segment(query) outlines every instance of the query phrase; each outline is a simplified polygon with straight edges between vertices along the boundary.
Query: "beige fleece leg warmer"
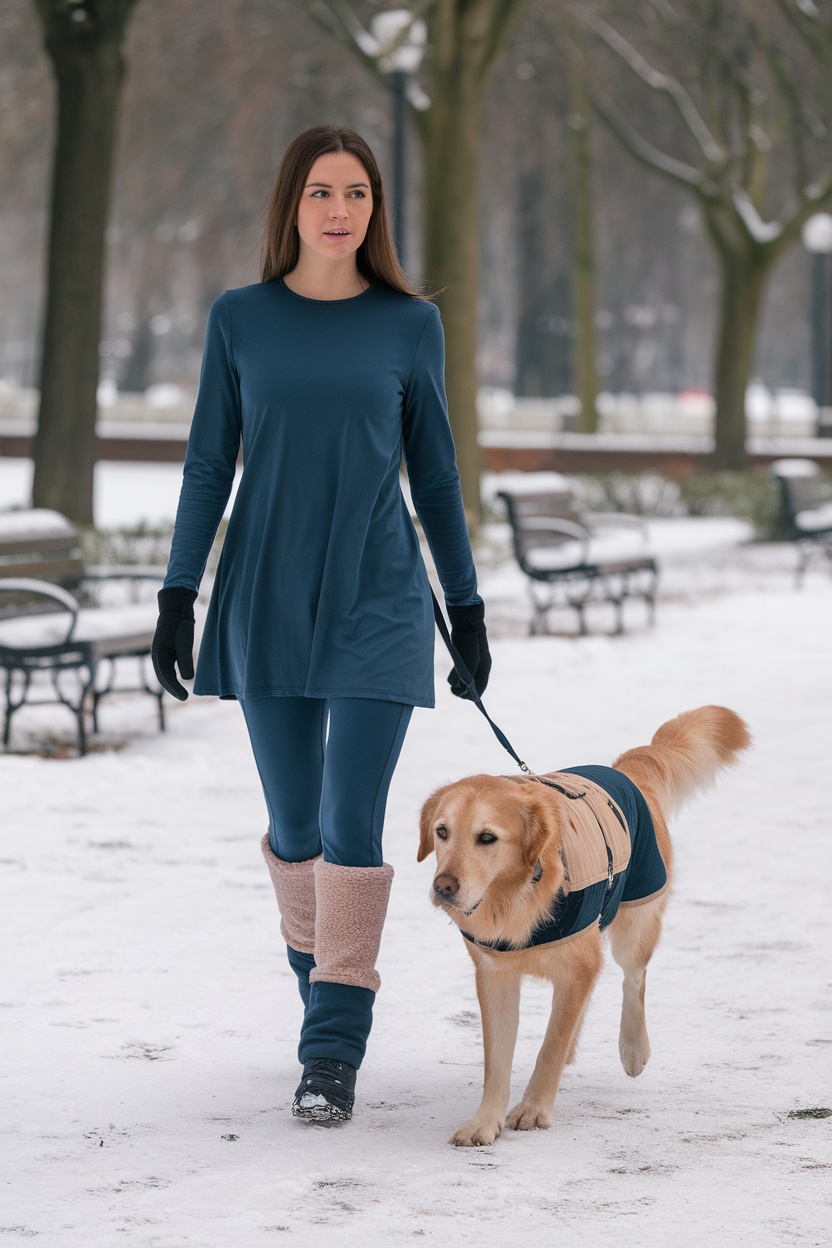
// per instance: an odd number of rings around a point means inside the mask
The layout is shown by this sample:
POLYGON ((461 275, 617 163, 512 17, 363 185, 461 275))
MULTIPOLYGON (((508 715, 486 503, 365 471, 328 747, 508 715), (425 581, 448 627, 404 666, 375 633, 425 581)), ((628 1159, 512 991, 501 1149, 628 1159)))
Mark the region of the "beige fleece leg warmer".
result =
POLYGON ((368 868, 336 865, 326 862, 322 857, 316 860, 314 871, 316 892, 315 955, 316 966, 310 973, 310 982, 320 981, 333 982, 367 988, 377 993, 380 986, 380 977, 375 969, 394 871, 390 864, 368 868))
POLYGON ((306 954, 315 954, 316 899, 314 865, 321 860, 321 856, 297 863, 281 860, 271 851, 268 833, 261 839, 261 847, 272 881, 281 917, 280 931, 285 941, 291 948, 306 954))

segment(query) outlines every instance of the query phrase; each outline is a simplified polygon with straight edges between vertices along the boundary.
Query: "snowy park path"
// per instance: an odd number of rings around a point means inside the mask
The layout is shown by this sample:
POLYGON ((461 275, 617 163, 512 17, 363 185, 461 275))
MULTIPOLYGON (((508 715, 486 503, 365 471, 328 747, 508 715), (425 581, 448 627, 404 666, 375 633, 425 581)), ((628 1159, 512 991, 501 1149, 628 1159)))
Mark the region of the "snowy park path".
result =
MULTIPOLYGON (((496 638, 487 706, 523 756, 538 770, 611 759, 681 710, 714 701, 733 707, 748 720, 756 742, 746 759, 676 820, 677 874, 665 934, 648 978, 648 1020, 654 1056, 640 1080, 626 1078, 617 1056, 619 976, 608 964, 591 1007, 576 1065, 566 1071, 549 1132, 505 1135, 486 1150, 452 1150, 444 1141, 478 1103, 482 1055, 472 969, 458 933, 427 902, 432 865, 415 863, 417 810, 433 787, 472 771, 511 772, 514 767, 474 708, 446 693, 447 661, 437 648, 437 710, 416 710, 389 797, 386 844, 396 875, 380 965, 382 987, 353 1123, 326 1131, 290 1117, 301 1004, 283 959, 274 896, 258 849, 265 809, 238 706, 206 699, 171 708, 169 731, 158 736, 149 705, 129 701, 129 722, 141 725, 125 748, 66 760, 2 756, 2 1157, 0 1161, 0 1246, 39 1243, 55 1248, 251 1248, 288 1242, 305 1245, 479 1244, 660 1246, 829 1244, 832 1221, 832 1119, 793 1116, 832 1105, 832 910, 829 904, 832 714, 832 584, 818 572, 798 594, 779 576, 768 587, 662 607, 658 628, 614 639, 496 638)), ((549 1007, 545 987, 530 984, 524 995, 513 1091, 518 1095, 533 1063, 549 1007)))

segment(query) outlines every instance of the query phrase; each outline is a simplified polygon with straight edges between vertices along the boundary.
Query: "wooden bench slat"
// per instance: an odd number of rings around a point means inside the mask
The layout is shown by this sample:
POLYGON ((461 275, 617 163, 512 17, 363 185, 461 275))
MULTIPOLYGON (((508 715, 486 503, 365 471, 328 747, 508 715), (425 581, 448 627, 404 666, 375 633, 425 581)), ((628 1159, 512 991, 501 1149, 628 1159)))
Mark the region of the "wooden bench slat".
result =
POLYGON ((81 554, 77 539, 67 540, 66 535, 57 535, 52 537, 26 538, 5 539, 0 535, 0 560, 4 560, 9 556, 21 554, 29 555, 36 551, 64 551, 68 554, 81 554))
POLYGON ((30 577, 45 580, 71 580, 77 583, 84 578, 84 564, 80 558, 31 558, 25 561, 23 558, 13 561, 0 560, 0 578, 30 577))

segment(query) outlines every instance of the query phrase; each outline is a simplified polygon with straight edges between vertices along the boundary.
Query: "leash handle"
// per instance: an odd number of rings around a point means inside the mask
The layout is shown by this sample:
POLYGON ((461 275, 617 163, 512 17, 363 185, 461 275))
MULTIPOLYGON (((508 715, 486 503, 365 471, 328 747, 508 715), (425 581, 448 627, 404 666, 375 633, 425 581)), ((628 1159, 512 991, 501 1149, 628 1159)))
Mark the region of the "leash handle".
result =
POLYGON ((455 670, 465 686, 470 698, 485 717, 500 742, 516 761, 521 770, 531 776, 535 774, 518 755, 502 731, 489 716, 478 693, 472 676, 458 651, 452 642, 447 624, 435 594, 431 586, 436 625, 451 656, 455 670))

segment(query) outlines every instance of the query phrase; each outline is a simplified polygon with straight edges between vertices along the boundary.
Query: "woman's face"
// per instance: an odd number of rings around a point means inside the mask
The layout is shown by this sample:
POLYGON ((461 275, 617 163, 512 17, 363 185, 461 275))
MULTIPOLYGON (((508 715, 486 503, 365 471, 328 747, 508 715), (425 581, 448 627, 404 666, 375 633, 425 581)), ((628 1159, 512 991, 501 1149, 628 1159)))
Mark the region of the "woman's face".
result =
POLYGON ((329 258, 342 258, 356 252, 365 237, 373 208, 369 179, 363 164, 353 155, 344 151, 321 155, 313 163, 299 201, 296 222, 301 243, 319 255, 329 258))

